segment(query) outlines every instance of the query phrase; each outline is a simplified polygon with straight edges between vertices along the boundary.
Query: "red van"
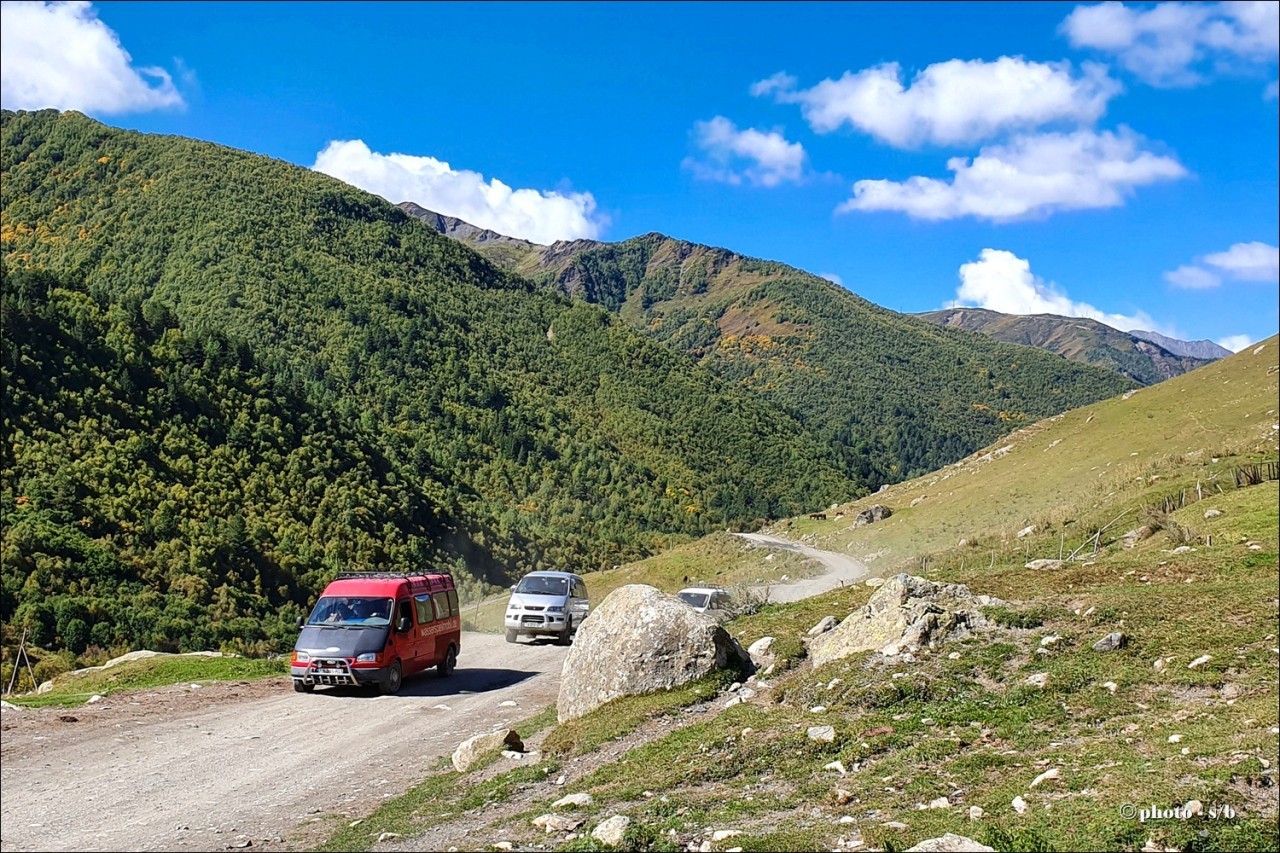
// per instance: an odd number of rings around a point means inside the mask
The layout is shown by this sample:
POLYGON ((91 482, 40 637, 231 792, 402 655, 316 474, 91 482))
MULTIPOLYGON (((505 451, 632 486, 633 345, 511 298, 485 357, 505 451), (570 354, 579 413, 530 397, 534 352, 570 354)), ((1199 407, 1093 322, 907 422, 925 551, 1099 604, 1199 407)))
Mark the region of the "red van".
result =
POLYGON ((311 692, 316 685, 376 686, 383 694, 398 692, 404 678, 434 666, 442 677, 448 677, 455 668, 460 646, 460 607, 453 579, 449 573, 419 573, 345 572, 327 586, 309 616, 298 621, 301 632, 292 655, 291 672, 295 692, 311 692))

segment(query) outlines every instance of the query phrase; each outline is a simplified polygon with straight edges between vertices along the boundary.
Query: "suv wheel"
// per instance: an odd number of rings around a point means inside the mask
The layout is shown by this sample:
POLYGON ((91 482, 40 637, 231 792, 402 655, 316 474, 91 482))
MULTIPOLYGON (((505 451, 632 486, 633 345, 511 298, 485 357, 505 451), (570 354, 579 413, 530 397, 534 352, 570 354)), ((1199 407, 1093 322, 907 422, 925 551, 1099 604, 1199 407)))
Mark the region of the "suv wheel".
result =
POLYGON ((516 643, 518 638, 518 632, 514 629, 506 629, 505 638, 507 643, 516 643))
POLYGON ((569 618, 562 633, 557 638, 557 642, 561 645, 569 645, 575 632, 573 625, 572 618, 569 618))

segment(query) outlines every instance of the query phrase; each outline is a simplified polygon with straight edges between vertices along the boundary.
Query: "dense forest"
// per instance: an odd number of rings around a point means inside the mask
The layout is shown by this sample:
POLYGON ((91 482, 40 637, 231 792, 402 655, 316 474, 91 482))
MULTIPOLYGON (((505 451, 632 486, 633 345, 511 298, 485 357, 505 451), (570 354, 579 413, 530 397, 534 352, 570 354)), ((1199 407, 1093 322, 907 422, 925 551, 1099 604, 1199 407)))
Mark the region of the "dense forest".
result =
POLYGON ((2 573, 0 614, 9 633, 26 626, 41 646, 186 649, 219 645, 261 652, 289 645, 291 621, 327 578, 341 569, 448 567, 472 594, 536 568, 596 570, 729 525, 791 514, 866 493, 836 454, 792 416, 603 311, 502 270, 372 195, 300 167, 202 142, 116 130, 73 112, 3 112, 3 368, 2 573))
POLYGON ((873 305, 842 287, 782 264, 753 259, 651 233, 616 244, 589 244, 567 257, 559 244, 518 265, 540 283, 615 312, 652 338, 689 354, 722 378, 780 405, 803 422, 839 456, 846 472, 871 488, 936 470, 992 442, 1015 427, 1137 387, 1136 383, 1107 369, 1079 364, 1051 353, 946 329, 873 305))

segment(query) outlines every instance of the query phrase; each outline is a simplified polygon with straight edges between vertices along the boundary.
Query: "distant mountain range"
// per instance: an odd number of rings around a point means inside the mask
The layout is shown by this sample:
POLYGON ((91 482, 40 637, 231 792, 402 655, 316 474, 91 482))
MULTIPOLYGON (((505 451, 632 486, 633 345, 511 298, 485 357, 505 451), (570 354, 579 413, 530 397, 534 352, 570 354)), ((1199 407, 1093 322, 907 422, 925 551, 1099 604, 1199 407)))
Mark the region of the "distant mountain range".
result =
POLYGON ((1167 337, 1153 331, 1131 330, 1129 334, 1139 339, 1154 343, 1176 355, 1198 359, 1213 360, 1224 358, 1233 355, 1232 351, 1208 340, 1189 342, 1167 337))
POLYGON ((1190 371, 1230 352, 1207 342, 1201 342, 1221 352, 1213 355, 1193 355, 1186 351, 1200 347, 1145 332, 1123 332, 1092 319, 1045 314, 1033 315, 1009 315, 985 309, 961 307, 921 313, 915 316, 945 328, 966 330, 1000 340, 1041 348, 1075 361, 1109 368, 1145 385, 1150 385, 1190 371))
POLYGON ((473 232, 419 206, 399 205, 442 234, 450 232, 501 266, 567 296, 605 308, 651 338, 683 352, 735 386, 744 387, 792 413, 839 453, 853 474, 873 487, 943 466, 1019 425, 1085 403, 1088 398, 1133 387, 1133 380, 1108 368, 1073 363, 1038 350, 944 329, 870 303, 849 290, 802 270, 652 233, 616 243, 581 240, 542 245, 473 239, 473 232))

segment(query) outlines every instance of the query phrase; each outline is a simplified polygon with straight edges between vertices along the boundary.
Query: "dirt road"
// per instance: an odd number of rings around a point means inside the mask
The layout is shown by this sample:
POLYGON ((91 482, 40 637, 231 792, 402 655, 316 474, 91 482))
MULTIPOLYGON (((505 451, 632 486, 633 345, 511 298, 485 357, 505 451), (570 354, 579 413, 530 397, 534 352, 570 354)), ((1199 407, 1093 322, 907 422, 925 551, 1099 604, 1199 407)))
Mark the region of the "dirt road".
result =
POLYGON ((784 583, 776 583, 758 588, 762 594, 767 591, 768 601, 776 603, 795 602, 865 578, 869 573, 868 567, 860 561, 848 555, 816 549, 781 537, 750 533, 738 533, 737 535, 759 546, 796 552, 819 562, 827 568, 821 576, 784 583))
POLYGON ((466 633, 457 671, 446 680, 430 672, 409 680, 395 697, 322 687, 310 695, 294 693, 287 678, 117 694, 95 704, 77 708, 4 711, 0 747, 0 849, 5 851, 294 849, 323 839, 341 822, 363 816, 384 799, 401 794, 468 736, 522 720, 557 700, 562 662, 569 649, 541 641, 510 646, 499 635, 466 633))

